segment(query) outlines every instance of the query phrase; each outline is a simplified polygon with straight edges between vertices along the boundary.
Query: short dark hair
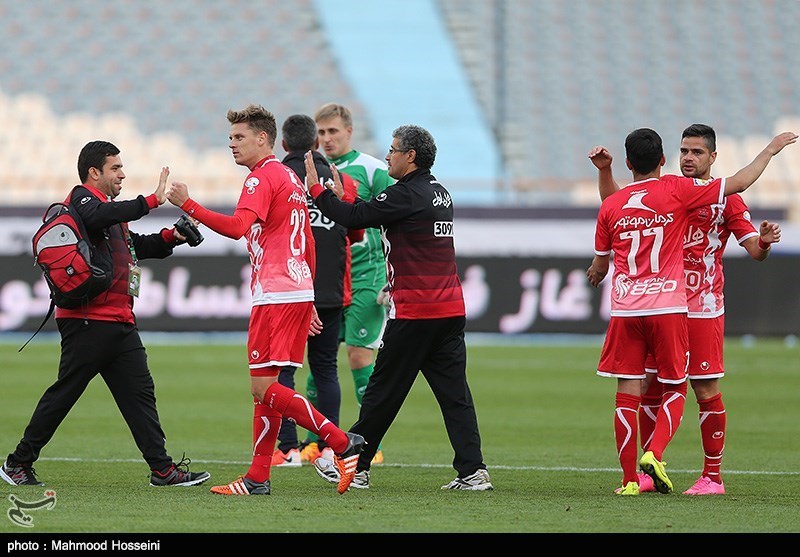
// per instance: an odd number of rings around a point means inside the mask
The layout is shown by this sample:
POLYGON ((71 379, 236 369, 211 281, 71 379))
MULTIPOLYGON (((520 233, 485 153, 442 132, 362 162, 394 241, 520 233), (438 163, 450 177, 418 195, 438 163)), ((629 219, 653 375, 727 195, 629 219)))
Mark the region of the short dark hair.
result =
POLYGON ((699 137, 703 139, 708 149, 712 153, 716 151, 716 137, 715 130, 710 126, 704 124, 696 123, 687 127, 682 134, 682 139, 688 137, 699 137))
POLYGON ((429 169, 434 165, 437 150, 435 142, 431 134, 423 128, 415 125, 404 125, 395 129, 391 136, 398 139, 398 150, 405 151, 414 150, 416 154, 414 162, 418 168, 429 169))
POLYGON ((663 157, 663 144, 662 139, 658 133, 651 129, 647 128, 638 128, 627 135, 625 143, 626 156, 634 171, 639 174, 648 174, 657 168, 663 157))
POLYGON ((302 114, 295 114, 288 117, 284 122, 282 126, 282 137, 285 147, 288 152, 307 151, 313 149, 317 138, 317 127, 315 122, 310 116, 302 114))
POLYGON ((89 168, 95 168, 101 171, 107 157, 119 155, 120 151, 115 145, 109 142, 97 140, 87 143, 80 152, 77 163, 78 175, 81 183, 86 183, 88 176, 89 168))
POLYGON ((254 131, 258 133, 264 131, 269 137, 270 147, 274 147, 275 142, 277 135, 277 127, 274 115, 262 106, 254 104, 250 104, 245 108, 239 111, 228 110, 227 114, 227 118, 230 124, 245 123, 254 131))

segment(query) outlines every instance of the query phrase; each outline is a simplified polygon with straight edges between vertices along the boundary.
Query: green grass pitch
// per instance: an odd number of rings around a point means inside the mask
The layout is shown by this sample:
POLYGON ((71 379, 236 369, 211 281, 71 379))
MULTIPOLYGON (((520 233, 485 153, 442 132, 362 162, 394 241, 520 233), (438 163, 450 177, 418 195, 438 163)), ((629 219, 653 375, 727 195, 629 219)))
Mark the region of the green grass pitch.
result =
MULTIPOLYGON (((178 460, 185 451, 195 470, 208 470, 213 476, 205 485, 188 488, 156 488, 148 486, 148 470, 102 380, 97 377, 44 450, 35 468, 47 487, 15 487, 0 482, 0 534, 201 532, 222 533, 595 533, 800 532, 800 483, 796 466, 800 452, 800 347, 765 338, 746 345, 733 338, 727 341, 723 395, 729 416, 723 473, 728 494, 720 497, 690 497, 680 494, 698 477, 702 461, 695 396, 689 393, 683 422, 665 456, 676 493, 620 498, 613 494, 621 479, 612 428, 615 381, 595 376, 600 341, 488 344, 469 341, 468 374, 477 408, 485 458, 496 490, 489 492, 444 492, 439 487, 453 478, 452 453, 435 400, 421 375, 383 444, 386 464, 373 467, 371 488, 338 495, 334 486, 321 481, 310 467, 273 470, 271 497, 226 497, 210 494, 209 486, 227 483, 246 471, 250 459, 252 406, 243 344, 180 344, 180 340, 150 343, 144 334, 168 451, 178 460), (55 507, 29 512, 34 526, 22 529, 7 516, 14 502, 40 500, 46 488, 58 493, 55 507)), ((39 396, 57 375, 58 344, 37 338, 20 354, 17 344, 0 344, 3 378, 0 399, 0 458, 15 448, 39 396)), ((349 427, 357 413, 350 374, 340 359, 343 401, 341 426, 349 427)), ((298 385, 304 386, 306 369, 297 372, 298 385)))

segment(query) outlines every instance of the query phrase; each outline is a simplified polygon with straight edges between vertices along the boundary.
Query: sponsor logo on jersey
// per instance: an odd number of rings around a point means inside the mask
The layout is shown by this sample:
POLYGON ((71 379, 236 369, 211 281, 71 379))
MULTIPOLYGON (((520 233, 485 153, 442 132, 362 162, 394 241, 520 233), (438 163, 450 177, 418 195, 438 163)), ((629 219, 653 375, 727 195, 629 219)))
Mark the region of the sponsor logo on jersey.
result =
POLYGON ((294 203, 306 206, 308 205, 307 197, 304 192, 299 192, 301 191, 293 190, 288 199, 288 203, 294 203))
POLYGON ((308 264, 304 260, 302 263, 293 258, 289 258, 287 261, 287 269, 290 277, 296 284, 300 285, 304 279, 312 277, 308 264))
POLYGON ((673 213, 663 215, 657 214, 651 218, 639 216, 625 216, 619 219, 614 225, 615 228, 621 227, 624 228, 640 228, 644 227, 649 228, 655 226, 662 226, 670 224, 674 221, 674 217, 673 213))
POLYGON ((387 198, 387 196, 385 192, 383 192, 374 198, 378 201, 385 201, 387 198))
POLYGON ((690 225, 684 235, 684 240, 683 245, 684 249, 690 248, 696 245, 699 245, 704 242, 705 234, 701 228, 690 225))
POLYGON ((90 197, 86 196, 88 197, 84 197, 80 200, 80 204, 83 205, 90 201, 91 197, 90 197))
POLYGON ((637 296, 656 295, 666 292, 673 292, 677 290, 679 286, 678 282, 674 280, 657 277, 643 281, 634 281, 626 275, 621 275, 616 278, 614 286, 614 293, 618 301, 627 296, 637 296))
POLYGON ((445 192, 438 192, 434 191, 433 206, 439 206, 450 207, 452 203, 452 200, 449 194, 445 192))
POLYGON ((633 192, 630 197, 628 201, 621 209, 637 209, 644 210, 655 213, 656 211, 649 207, 644 204, 643 199, 649 192, 647 191, 642 191, 638 192, 633 192))

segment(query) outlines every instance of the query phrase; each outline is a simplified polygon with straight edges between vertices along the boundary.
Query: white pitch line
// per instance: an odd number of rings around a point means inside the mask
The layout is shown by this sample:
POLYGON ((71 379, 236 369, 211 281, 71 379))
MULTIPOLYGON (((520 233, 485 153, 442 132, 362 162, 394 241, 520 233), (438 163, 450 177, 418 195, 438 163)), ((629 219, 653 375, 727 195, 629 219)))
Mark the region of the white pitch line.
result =
MULTIPOLYGON (((519 466, 486 464, 489 470, 497 470, 556 472, 619 472, 619 468, 594 468, 559 466, 552 467, 544 466, 519 466)), ((45 461, 60 462, 115 463, 141 463, 143 459, 99 459, 76 457, 48 457, 39 459, 39 462, 45 461)), ((729 475, 763 475, 767 476, 800 475, 800 471, 737 470, 725 469, 724 474, 729 475)), ((437 468, 449 469, 453 467, 448 464, 432 464, 428 463, 418 464, 396 463, 382 463, 374 468, 437 468)), ((246 461, 201 459, 190 459, 193 464, 239 465, 248 466, 250 462, 246 461)), ((670 473, 696 473, 698 470, 686 470, 670 469, 670 473)))

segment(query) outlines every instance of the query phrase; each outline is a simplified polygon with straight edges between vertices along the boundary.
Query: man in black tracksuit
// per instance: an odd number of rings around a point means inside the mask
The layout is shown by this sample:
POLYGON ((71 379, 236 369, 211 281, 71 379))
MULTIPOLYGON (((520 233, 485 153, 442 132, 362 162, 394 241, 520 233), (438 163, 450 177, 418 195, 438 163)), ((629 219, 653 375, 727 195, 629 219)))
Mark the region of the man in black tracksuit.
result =
POLYGON ((138 294, 137 260, 148 258, 165 258, 173 253, 173 246, 186 240, 173 229, 164 229, 159 233, 140 235, 128 230, 128 222, 137 220, 166 201, 165 188, 170 169, 162 168, 159 185, 153 194, 126 201, 112 201, 121 192, 124 175, 118 147, 106 141, 94 141, 85 145, 78 158, 78 171, 82 184, 74 188, 66 201, 79 215, 93 244, 113 262, 113 278, 109 288, 79 307, 71 309, 56 308, 56 321, 61 337, 61 356, 57 379, 41 397, 19 443, 0 469, 0 478, 13 485, 40 485, 32 465, 93 378, 99 373, 109 389, 151 471, 150 486, 186 486, 201 484, 211 476, 206 472, 188 472, 188 458, 175 463, 166 451, 165 441, 156 406, 154 382, 149 370, 145 350, 140 338, 133 310, 133 297, 138 294))
MULTIPOLYGON (((341 392, 338 376, 338 359, 339 337, 343 308, 350 304, 351 298, 349 263, 349 243, 360 241, 363 237, 363 230, 350 229, 333 221, 322 215, 309 195, 309 214, 316 247, 316 267, 314 281, 314 306, 323 325, 321 333, 309 337, 307 347, 309 368, 317 388, 317 399, 315 406, 331 422, 338 425, 341 400, 341 392)), ((282 127, 282 145, 287 154, 281 162, 293 170, 301 180, 305 180, 306 173, 304 157, 311 150, 318 177, 324 181, 333 179, 330 164, 324 156, 317 151, 318 143, 316 122, 310 116, 297 114, 287 118, 282 127)), ((273 466, 301 466, 299 451, 292 455, 299 446, 296 424, 292 421, 284 418, 280 430, 277 449, 273 459, 273 466)), ((295 367, 287 366, 279 374, 279 383, 293 389, 295 367)), ((356 185, 348 176, 343 199, 353 202, 357 196, 356 185)), ((320 438, 318 442, 320 450, 324 448, 324 442, 320 438)))
MULTIPOLYGON (((386 157, 390 176, 398 180, 373 199, 352 204, 341 201, 317 180, 310 156, 305 157, 309 189, 323 215, 347 227, 380 227, 386 255, 390 302, 388 320, 377 356, 375 369, 369 380, 357 422, 349 429, 362 435, 368 443, 360 456, 351 487, 369 488, 369 471, 372 458, 411 389, 417 375, 421 371, 438 401, 454 453, 453 465, 459 476, 441 488, 480 491, 493 489, 483 458, 476 414, 466 376, 465 307, 461 285, 457 273, 453 235, 453 206, 450 194, 431 174, 437 148, 429 132, 417 126, 407 125, 394 130, 392 144, 386 157)), ((320 476, 331 482, 338 482, 339 471, 319 458, 314 465, 320 476)))

